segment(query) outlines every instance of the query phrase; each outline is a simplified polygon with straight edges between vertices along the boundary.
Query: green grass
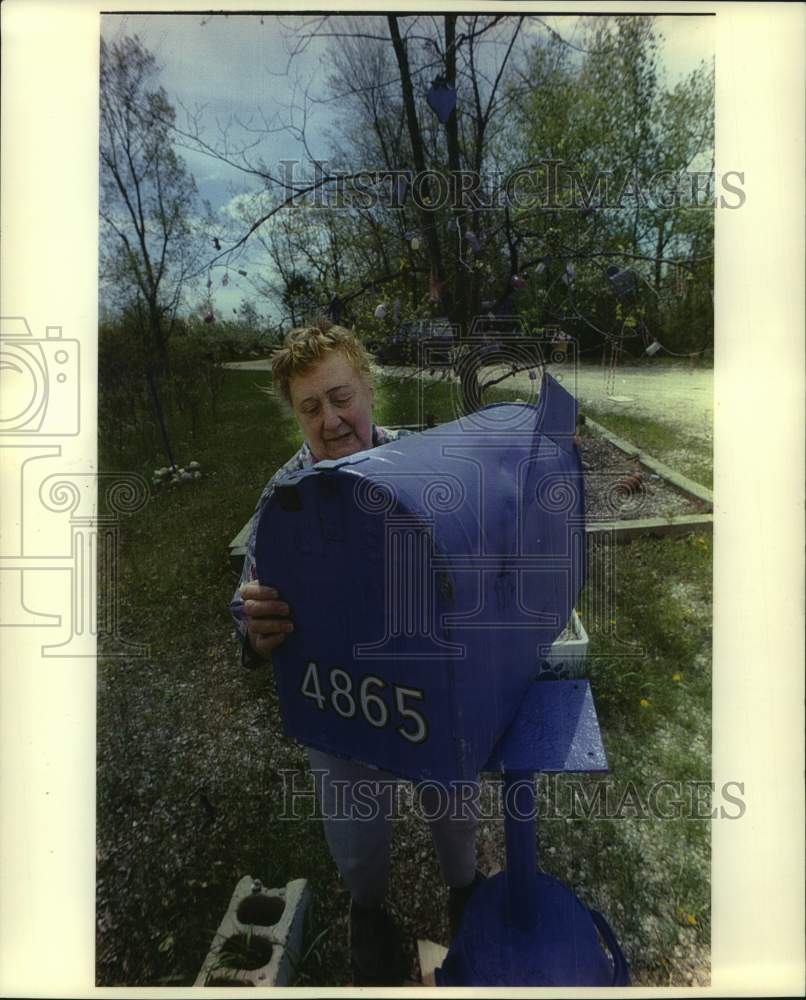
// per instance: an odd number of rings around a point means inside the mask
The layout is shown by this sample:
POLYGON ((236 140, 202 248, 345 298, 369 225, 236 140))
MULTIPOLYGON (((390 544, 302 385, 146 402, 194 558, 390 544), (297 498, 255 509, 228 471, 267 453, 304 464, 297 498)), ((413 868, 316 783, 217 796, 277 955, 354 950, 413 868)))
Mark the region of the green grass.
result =
MULTIPOLYGON (((296 976, 299 985, 346 985, 349 981, 345 943, 348 896, 331 861, 319 821, 278 819, 284 794, 280 770, 306 767, 306 753, 283 735, 272 672, 240 670, 227 606, 236 582, 226 546, 250 515, 263 484, 300 442, 294 421, 277 403, 254 388, 269 375, 231 371, 227 375, 217 426, 208 425, 195 441, 181 429, 173 441, 179 462, 200 461, 205 478, 157 496, 123 523, 119 589, 122 635, 149 648, 146 657, 100 660, 98 668, 98 905, 97 976, 100 985, 191 985, 199 970, 238 878, 250 873, 271 887, 301 876, 311 879, 315 902, 309 941, 316 942, 296 976)), ((658 780, 677 782, 684 791, 710 776, 710 536, 691 535, 678 539, 641 540, 617 549, 615 583, 607 594, 591 582, 579 608, 592 639, 588 666, 611 765, 610 784, 617 799, 632 782, 643 799, 658 780)), ((707 968, 709 933, 709 823, 695 818, 661 819, 631 817, 628 808, 622 818, 545 818, 540 825, 542 865, 608 916, 624 946, 637 984, 684 984, 707 968)), ((416 936, 445 940, 447 891, 441 884, 426 824, 408 816, 396 824, 391 895, 412 946, 416 936)), ((434 382, 424 387, 382 379, 376 391, 378 422, 405 423, 417 421, 417 392, 439 421, 454 416, 453 388, 434 382)), ((165 463, 163 457, 102 453, 102 469, 146 473, 165 463)), ((479 840, 482 863, 503 863, 500 820, 483 820, 479 840)), ((651 452, 664 434, 644 420, 629 428, 609 426, 651 452)), ((579 781, 589 790, 597 780, 570 776, 541 784, 543 796, 579 781)), ((594 581, 604 554, 594 552, 588 579, 594 581)))
POLYGON ((700 438, 686 433, 676 427, 635 415, 616 413, 604 406, 587 404, 581 409, 596 421, 643 450, 701 485, 711 488, 713 484, 713 450, 700 438))

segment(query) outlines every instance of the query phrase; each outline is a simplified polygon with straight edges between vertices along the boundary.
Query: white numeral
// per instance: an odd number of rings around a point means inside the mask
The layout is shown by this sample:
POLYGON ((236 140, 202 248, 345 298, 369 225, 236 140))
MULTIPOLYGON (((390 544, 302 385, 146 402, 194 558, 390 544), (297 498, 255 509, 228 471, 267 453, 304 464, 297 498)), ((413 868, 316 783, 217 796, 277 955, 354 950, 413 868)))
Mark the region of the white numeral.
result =
MULTIPOLYGON (((396 726, 396 732, 411 743, 422 743, 427 739, 428 731, 426 720, 420 712, 406 703, 407 699, 421 702, 425 700, 421 690, 392 686, 396 710, 405 719, 414 723, 413 728, 407 728, 403 725, 396 726)), ((362 679, 359 689, 360 712, 364 719, 375 728, 383 728, 389 722, 389 708, 380 693, 388 687, 380 677, 369 675, 362 679)), ((330 702, 337 714, 344 718, 353 718, 356 714, 356 702, 351 675, 341 668, 335 667, 328 672, 331 687, 330 702)), ((322 692, 318 671, 318 664, 314 661, 309 661, 300 686, 300 694, 314 701, 320 711, 325 710, 327 699, 322 692)))
POLYGON ((356 708, 355 700, 352 694, 352 680, 349 674, 340 668, 333 668, 330 672, 330 682, 333 689, 331 693, 331 703, 335 711, 344 718, 350 718, 354 716, 356 708), (346 707, 340 707, 341 702, 346 702, 346 707), (343 684, 338 684, 336 680, 342 680, 343 684))
POLYGON ((317 671, 317 665, 315 661, 309 661, 300 689, 303 695, 312 699, 315 701, 319 710, 324 710, 325 706, 325 698, 322 694, 317 671))
POLYGON ((370 685, 376 685, 380 690, 385 687, 384 681, 379 678, 369 675, 364 678, 360 687, 360 701, 362 714, 369 724, 377 728, 385 726, 388 720, 388 709, 382 698, 377 694, 369 692, 370 685), (374 706, 374 713, 370 710, 374 706))
POLYGON ((401 726, 396 727, 396 731, 407 740, 413 743, 422 743, 427 737, 427 728, 424 717, 415 710, 405 706, 404 701, 406 696, 420 701, 424 700, 423 692, 418 690, 399 687, 395 687, 395 702, 397 710, 402 716, 416 721, 416 729, 412 732, 401 726))

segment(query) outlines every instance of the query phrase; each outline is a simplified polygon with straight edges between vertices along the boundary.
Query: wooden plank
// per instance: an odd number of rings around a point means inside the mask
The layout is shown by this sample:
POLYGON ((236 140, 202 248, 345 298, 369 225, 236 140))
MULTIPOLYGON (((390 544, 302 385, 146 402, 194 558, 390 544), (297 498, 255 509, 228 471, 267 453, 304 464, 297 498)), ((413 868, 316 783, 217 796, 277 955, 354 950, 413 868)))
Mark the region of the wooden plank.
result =
POLYGON ((628 542, 640 537, 650 535, 657 537, 677 536, 694 532, 713 533, 713 514, 701 514, 699 515, 677 515, 671 518, 648 518, 632 520, 620 520, 604 522, 593 522, 586 525, 587 538, 594 538, 598 535, 611 535, 617 543, 628 542))
POLYGON ((523 771, 592 773, 608 771, 608 765, 589 682, 582 679, 536 682, 530 686, 515 717, 494 748, 482 771, 523 771))
POLYGON ((636 458, 640 463, 665 479, 677 488, 707 503, 713 508, 713 492, 705 486, 699 484, 663 463, 612 432, 586 415, 586 426, 590 427, 595 433, 604 438, 628 456, 636 458))

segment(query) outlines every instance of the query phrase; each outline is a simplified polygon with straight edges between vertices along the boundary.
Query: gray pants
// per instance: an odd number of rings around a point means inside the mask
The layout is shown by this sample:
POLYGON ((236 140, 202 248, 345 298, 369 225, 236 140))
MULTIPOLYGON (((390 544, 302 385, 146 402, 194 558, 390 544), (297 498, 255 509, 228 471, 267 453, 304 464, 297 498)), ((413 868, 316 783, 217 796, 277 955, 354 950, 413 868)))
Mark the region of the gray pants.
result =
MULTIPOLYGON (((316 778, 317 793, 324 819, 325 834, 331 854, 355 902, 364 906, 378 906, 385 898, 388 885, 392 828, 390 818, 393 814, 396 787, 400 780, 390 773, 309 749, 309 761, 316 778)), ((427 781, 417 786, 419 810, 429 823, 443 878, 450 887, 462 887, 471 884, 476 870, 475 836, 478 819, 478 785, 465 783, 451 790, 427 781)))

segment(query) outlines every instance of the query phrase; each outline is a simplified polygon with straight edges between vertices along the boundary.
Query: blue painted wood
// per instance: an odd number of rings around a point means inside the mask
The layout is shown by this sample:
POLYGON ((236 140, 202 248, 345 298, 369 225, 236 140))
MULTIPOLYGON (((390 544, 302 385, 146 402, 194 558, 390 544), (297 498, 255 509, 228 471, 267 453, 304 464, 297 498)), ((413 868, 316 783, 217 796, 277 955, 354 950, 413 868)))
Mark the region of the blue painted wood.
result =
POLYGON ((536 870, 536 801, 534 772, 505 771, 503 789, 506 860, 506 896, 507 902, 506 923, 522 929, 535 927, 539 914, 539 900, 533 890, 532 877, 536 870))
POLYGON ((494 749, 483 769, 489 771, 583 772, 590 773, 607 771, 608 763, 589 682, 581 680, 538 681, 531 685, 515 718, 494 749))

